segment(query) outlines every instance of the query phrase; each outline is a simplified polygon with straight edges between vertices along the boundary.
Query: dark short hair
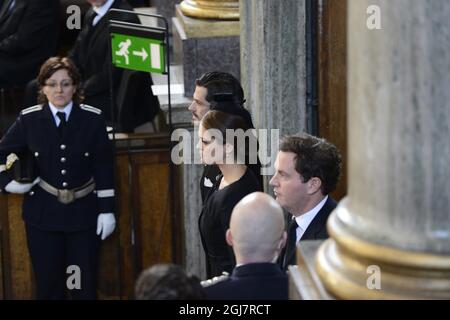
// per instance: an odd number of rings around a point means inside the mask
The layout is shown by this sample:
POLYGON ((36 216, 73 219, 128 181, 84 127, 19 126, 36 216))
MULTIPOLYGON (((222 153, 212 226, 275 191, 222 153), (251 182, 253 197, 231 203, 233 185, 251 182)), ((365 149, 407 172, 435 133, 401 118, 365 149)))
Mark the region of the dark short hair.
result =
POLYGON ((252 118, 250 113, 244 106, 245 101, 244 97, 244 93, 239 81, 231 74, 223 72, 214 71, 212 72, 204 73, 200 78, 196 79, 196 86, 206 87, 207 91, 206 99, 210 104, 210 110, 217 110, 243 117, 251 128, 254 128, 252 118))
POLYGON ((189 276, 180 266, 173 264, 157 264, 143 271, 140 275, 136 283, 135 290, 135 298, 139 300, 199 300, 205 298, 205 294, 199 280, 196 276, 189 276))
POLYGON ((309 181, 312 177, 316 177, 320 179, 322 183, 321 190, 322 194, 326 195, 330 193, 335 189, 340 177, 341 171, 341 156, 338 149, 334 145, 322 138, 321 138, 304 133, 299 135, 290 135, 283 138, 280 144, 280 151, 287 152, 291 152, 295 154, 295 168, 305 182, 309 181))
POLYGON ((67 70, 69 76, 77 89, 73 97, 73 101, 77 104, 82 103, 83 99, 83 95, 80 87, 81 77, 79 72, 72 60, 66 57, 51 57, 41 66, 39 74, 37 78, 37 82, 39 87, 38 98, 38 103, 46 103, 47 99, 45 95, 42 91, 42 88, 46 85, 46 81, 56 72, 62 69, 67 70))
POLYGON ((239 105, 243 105, 245 101, 244 98, 244 92, 242 87, 240 83, 234 76, 230 74, 225 72, 214 71, 205 73, 198 78, 195 82, 196 86, 206 87, 207 93, 206 100, 209 102, 214 101, 214 95, 221 94, 230 95, 233 97, 233 101, 239 105))

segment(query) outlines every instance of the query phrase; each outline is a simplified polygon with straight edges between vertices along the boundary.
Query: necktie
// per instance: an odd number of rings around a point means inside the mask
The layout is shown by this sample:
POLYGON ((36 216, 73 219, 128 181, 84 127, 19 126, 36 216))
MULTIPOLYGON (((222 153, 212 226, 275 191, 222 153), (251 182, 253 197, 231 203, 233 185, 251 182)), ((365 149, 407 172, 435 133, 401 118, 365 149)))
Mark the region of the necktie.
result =
POLYGON ((58 112, 56 113, 60 120, 61 120, 59 126, 58 125, 59 133, 60 137, 62 138, 64 135, 67 124, 66 120, 66 116, 65 112, 58 112))
POLYGON ((95 11, 92 11, 90 15, 87 17, 85 18, 87 19, 85 27, 86 31, 86 37, 85 35, 86 41, 90 38, 95 28, 95 26, 93 26, 93 22, 97 14, 95 11))
POLYGON ((96 18, 98 15, 94 10, 92 14, 89 18, 89 21, 90 27, 95 27, 94 22, 96 18))
POLYGON ((297 235, 296 230, 298 226, 296 219, 292 218, 290 222, 288 227, 288 231, 287 244, 284 258, 283 267, 287 267, 288 264, 291 257, 295 252, 296 246, 296 241, 297 235))

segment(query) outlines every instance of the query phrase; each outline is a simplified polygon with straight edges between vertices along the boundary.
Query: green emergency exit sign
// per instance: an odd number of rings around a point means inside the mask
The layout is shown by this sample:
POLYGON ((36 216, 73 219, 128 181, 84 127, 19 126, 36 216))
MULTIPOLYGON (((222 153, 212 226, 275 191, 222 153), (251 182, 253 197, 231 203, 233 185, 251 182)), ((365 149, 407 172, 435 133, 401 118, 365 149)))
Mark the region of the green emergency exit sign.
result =
POLYGON ((147 72, 164 73, 166 69, 165 66, 165 49, 163 41, 158 39, 153 39, 118 33, 112 33, 112 47, 112 61, 115 66, 121 68, 147 72))

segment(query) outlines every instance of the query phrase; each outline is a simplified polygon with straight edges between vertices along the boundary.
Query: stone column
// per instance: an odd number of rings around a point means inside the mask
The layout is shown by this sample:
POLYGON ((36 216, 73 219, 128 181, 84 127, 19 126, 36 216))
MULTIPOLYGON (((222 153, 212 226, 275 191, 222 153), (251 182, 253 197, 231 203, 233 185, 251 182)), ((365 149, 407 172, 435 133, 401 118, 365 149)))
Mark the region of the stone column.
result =
MULTIPOLYGON (((198 224, 198 219, 202 209, 202 205, 199 184, 200 179, 203 172, 203 166, 200 164, 185 164, 182 166, 183 170, 183 190, 184 226, 185 238, 184 236, 185 245, 185 267, 187 271, 198 276, 202 280, 206 279, 206 263, 204 249, 203 249, 200 236, 198 224)), ((196 137, 198 131, 191 128, 189 130, 192 136, 196 137)), ((195 147, 196 139, 192 144, 192 152, 199 152, 195 147)))
POLYGON ((182 1, 180 0, 151 0, 152 6, 153 6, 157 8, 159 14, 163 15, 167 20, 169 20, 174 16, 175 12, 175 5, 180 3, 182 1))
POLYGON ((349 53, 349 113, 349 186, 348 195, 330 217, 328 226, 331 237, 320 248, 317 257, 317 270, 326 288, 337 298, 363 299, 368 298, 450 298, 450 164, 450 72, 449 50, 450 46, 450 7, 447 1, 399 0, 349 0, 349 26, 348 31, 349 53), (371 4, 380 7, 382 29, 369 30, 366 25, 367 9, 371 4))
POLYGON ((240 75, 239 26, 239 20, 207 19, 202 19, 195 17, 187 16, 182 9, 183 2, 175 7, 176 15, 172 20, 174 33, 173 36, 174 64, 182 66, 180 77, 184 86, 184 95, 187 97, 192 97, 195 87, 195 81, 202 73, 213 71, 224 71, 232 74, 239 79, 240 75))
POLYGON ((305 2, 294 0, 240 0, 241 56, 241 80, 246 96, 247 101, 246 106, 251 110, 256 128, 273 129, 279 129, 280 136, 305 131, 306 125, 306 94, 305 21, 305 2))

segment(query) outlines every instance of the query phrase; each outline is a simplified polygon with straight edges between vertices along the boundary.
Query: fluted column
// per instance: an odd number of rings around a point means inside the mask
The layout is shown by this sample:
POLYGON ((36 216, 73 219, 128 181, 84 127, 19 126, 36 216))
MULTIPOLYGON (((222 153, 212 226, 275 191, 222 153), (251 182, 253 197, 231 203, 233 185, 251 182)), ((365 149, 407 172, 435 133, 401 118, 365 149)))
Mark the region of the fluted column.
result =
POLYGON ((187 16, 204 19, 236 20, 239 20, 239 0, 183 0, 180 6, 183 13, 187 16))
POLYGON ((349 164, 348 195, 330 217, 328 226, 331 238, 322 245, 317 256, 317 270, 327 289, 338 298, 450 298, 450 61, 449 57, 450 39, 450 6, 448 1, 400 0, 349 0, 348 56, 349 72, 348 100, 349 104, 349 164), (371 4, 380 7, 381 29, 369 30, 366 25, 367 9, 371 4), (367 284, 371 281, 373 266, 380 268, 380 287, 367 284))

